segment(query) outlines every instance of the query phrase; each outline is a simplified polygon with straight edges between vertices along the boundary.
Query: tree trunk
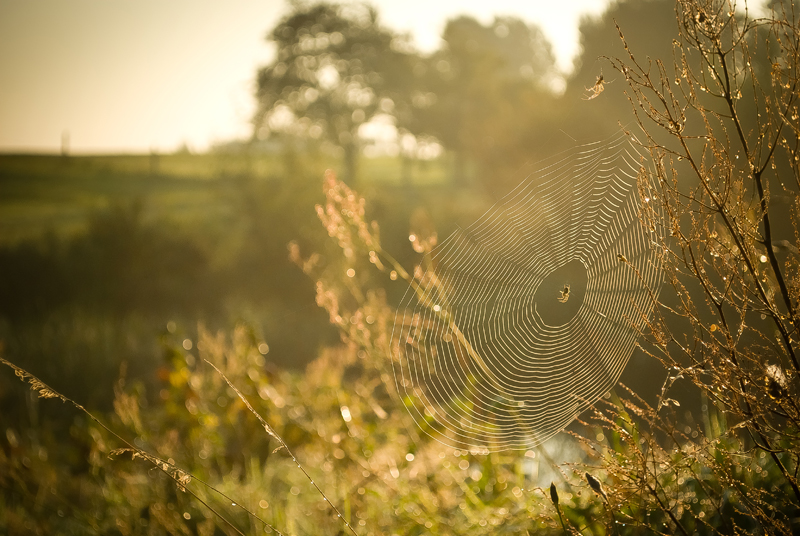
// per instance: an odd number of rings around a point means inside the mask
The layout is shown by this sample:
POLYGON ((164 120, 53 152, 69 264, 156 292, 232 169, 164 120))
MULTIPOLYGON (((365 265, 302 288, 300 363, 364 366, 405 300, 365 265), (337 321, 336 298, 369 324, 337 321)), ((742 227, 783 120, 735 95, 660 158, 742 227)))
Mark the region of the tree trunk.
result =
POLYGON ((358 167, 358 161, 359 153, 357 144, 354 141, 343 145, 344 153, 344 174, 343 181, 353 187, 357 181, 358 167))

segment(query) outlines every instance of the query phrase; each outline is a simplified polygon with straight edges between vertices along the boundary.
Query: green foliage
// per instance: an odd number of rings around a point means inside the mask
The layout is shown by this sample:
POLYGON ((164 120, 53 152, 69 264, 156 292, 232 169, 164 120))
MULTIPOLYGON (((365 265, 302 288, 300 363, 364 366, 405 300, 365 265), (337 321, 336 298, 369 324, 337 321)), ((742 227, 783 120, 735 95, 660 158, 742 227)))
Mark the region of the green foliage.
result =
MULTIPOLYGON (((263 533, 263 524, 245 512, 242 506, 285 533, 339 534, 342 525, 283 448, 264 429, 217 372, 203 361, 214 363, 283 440, 313 480, 360 534, 495 533, 500 525, 506 530, 555 530, 549 508, 538 491, 527 490, 531 483, 519 458, 513 454, 486 455, 449 449, 434 441, 422 440, 405 427, 405 410, 391 400, 389 385, 359 347, 347 345, 327 350, 301 375, 267 367, 253 331, 239 326, 230 338, 202 330, 190 351, 176 341, 167 341, 165 366, 160 370, 157 405, 148 403, 143 384, 117 382, 113 428, 139 449, 180 469, 178 484, 143 453, 129 460, 118 438, 79 416, 73 428, 71 444, 57 438, 26 438, 10 427, 3 442, 2 483, 0 527, 9 534, 82 533, 88 526, 99 532, 121 534, 234 532, 228 524, 197 500, 203 500, 244 533, 263 533), (88 468, 69 478, 61 477, 74 450, 88 454, 88 468), (45 489, 41 494, 23 492, 29 489, 45 489)), ((564 507, 575 520, 585 520, 598 506, 588 495, 583 500, 566 493, 564 507)))

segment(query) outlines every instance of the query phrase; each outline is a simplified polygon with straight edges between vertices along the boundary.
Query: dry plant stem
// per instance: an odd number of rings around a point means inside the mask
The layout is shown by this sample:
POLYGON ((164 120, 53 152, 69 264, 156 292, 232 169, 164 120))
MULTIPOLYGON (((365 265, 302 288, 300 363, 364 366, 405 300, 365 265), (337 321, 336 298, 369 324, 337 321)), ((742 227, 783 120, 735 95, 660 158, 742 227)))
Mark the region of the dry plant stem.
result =
POLYGON ((58 398, 63 402, 71 405, 86 415, 94 422, 126 446, 126 448, 113 450, 110 455, 132 452, 134 457, 140 457, 149 462, 156 468, 173 480, 181 490, 189 493, 212 512, 231 529, 244 536, 242 532, 219 512, 202 499, 192 490, 188 486, 186 481, 176 476, 178 474, 189 476, 191 480, 195 480, 232 503, 252 517, 257 519, 280 536, 284 536, 279 530, 233 499, 204 481, 166 461, 139 448, 129 442, 112 430, 80 404, 54 390, 30 373, 1 357, 0 363, 12 368, 17 376, 23 381, 27 381, 33 390, 38 392, 40 398, 58 398))
MULTIPOLYGON (((764 191, 762 176, 768 165, 778 144, 784 122, 782 121, 778 128, 768 154, 759 170, 753 163, 752 169, 759 196, 759 204, 761 208, 767 254, 773 271, 780 288, 782 296, 791 316, 796 318, 797 312, 795 307, 792 303, 790 294, 772 246, 773 241, 770 221, 766 197, 764 191)), ((751 155, 733 99, 732 90, 732 84, 728 67, 725 58, 727 54, 721 50, 719 42, 715 40, 716 52, 720 59, 724 74, 725 88, 722 96, 728 107, 747 161, 751 163, 751 155)), ((778 114, 783 118, 791 107, 794 97, 786 103, 785 112, 778 114)), ((790 95, 795 95, 797 90, 796 81, 791 90, 790 95)))
MULTIPOLYGON (((749 255, 736 226, 728 216, 722 203, 711 187, 703 178, 703 174, 686 142, 687 139, 676 126, 674 130, 668 129, 678 140, 683 150, 683 155, 690 164, 702 187, 714 204, 714 210, 721 219, 742 254, 742 259, 752 277, 761 300, 767 309, 781 334, 783 342, 796 370, 800 373, 800 365, 794 351, 789 334, 782 322, 780 313, 772 302, 758 277, 758 273, 749 255)), ((671 114, 670 106, 651 81, 648 73, 645 77, 647 83, 643 86, 654 92, 663 105, 665 114, 672 125, 680 124, 671 114)), ((761 201, 765 208, 766 202, 763 197, 763 190, 760 180, 756 182, 760 186, 761 201)), ((631 53, 630 58, 637 68, 641 69, 631 53)), ((621 29, 617 28, 620 32, 620 36, 625 44, 621 29)), ((786 299, 790 301, 786 293, 786 299)), ((747 153, 746 144, 744 149, 747 153)), ((624 45, 627 51, 627 44, 624 45)), ((771 247, 766 248, 771 251, 771 247)), ((701 281, 703 277, 698 277, 701 281)))
POLYGON ((256 416, 268 434, 279 442, 281 448, 285 449, 293 461, 326 502, 342 521, 347 528, 353 535, 358 536, 352 525, 346 520, 339 510, 318 485, 302 466, 284 441, 258 412, 256 412, 244 395, 227 377, 224 373, 208 360, 204 361, 213 367, 235 392, 252 414, 256 416))
POLYGON ((562 528, 562 529, 565 535, 569 535, 569 533, 567 530, 566 525, 564 521, 560 506, 556 504, 555 506, 562 528))
MULTIPOLYGON (((644 483, 650 493, 657 501, 661 510, 667 514, 668 516, 678 528, 685 536, 690 536, 686 530, 672 512, 663 502, 657 490, 648 484, 644 483)), ((654 467, 656 462, 654 458, 654 467)), ((657 477, 655 481, 657 484, 657 477)), ((654 474, 655 477, 655 471, 654 474)))
MULTIPOLYGON (((686 138, 678 132, 677 137, 684 151, 685 156, 699 179, 701 184, 715 205, 716 212, 721 218, 734 240, 753 279, 762 301, 769 311, 770 315, 780 332, 788 354, 792 359, 795 369, 800 373, 800 365, 793 349, 790 336, 783 323, 779 312, 767 293, 758 277, 758 273, 743 244, 735 226, 728 216, 722 203, 715 194, 708 183, 703 179, 703 175, 686 143, 686 138)), ((759 193, 762 197, 761 202, 765 210, 766 202, 763 196, 763 188, 758 178, 759 193)), ((791 303, 787 292, 784 296, 791 310, 791 303)), ((770 245, 767 249, 774 258, 774 254, 770 245)), ((782 278, 780 271, 776 270, 777 275, 782 278)), ((699 280, 703 281, 702 277, 697 272, 699 280)))
MULTIPOLYGON (((785 121, 781 121, 775 133, 774 139, 769 145, 769 151, 759 169, 755 164, 753 156, 744 134, 740 118, 734 103, 731 77, 725 57, 729 54, 721 49, 719 40, 715 40, 714 44, 723 70, 725 87, 721 96, 725 101, 730 113, 729 117, 735 125, 737 134, 742 148, 747 161, 751 163, 751 171, 757 187, 764 231, 765 248, 773 271, 781 291, 782 297, 791 316, 796 318, 797 312, 796 307, 792 302, 786 283, 773 249, 772 227, 765 195, 762 176, 773 156, 778 144, 785 121)), ((781 118, 785 118, 795 99, 797 88, 796 80, 789 93, 792 97, 785 103, 785 111, 777 113, 781 118)), ((755 76, 753 80, 755 85, 755 76)))
POLYGON ((604 508, 608 514, 610 520, 611 532, 615 534, 619 534, 619 528, 616 522, 616 518, 614 514, 614 510, 611 507, 607 498, 604 502, 604 508))
MULTIPOLYGON (((679 141, 684 154, 675 153, 681 157, 685 157, 690 164, 702 187, 714 204, 714 210, 721 219, 736 244, 753 279, 760 298, 781 334, 783 342, 796 370, 800 373, 800 364, 793 349, 790 336, 783 323, 779 312, 763 287, 752 261, 747 253, 748 249, 743 244, 736 224, 731 221, 721 201, 705 180, 703 174, 686 142, 688 138, 682 134, 683 112, 677 118, 672 114, 676 104, 671 88, 667 90, 672 98, 670 103, 651 80, 649 72, 643 69, 630 51, 621 28, 617 25, 618 33, 631 62, 643 77, 643 81, 634 81, 628 72, 623 70, 633 90, 639 98, 640 105, 648 117, 663 127, 679 141), (662 112, 644 110, 644 102, 650 102, 641 92, 643 88, 651 90, 663 108, 662 112), (670 127, 663 125, 661 121, 666 121, 670 127)), ((650 136, 637 113, 637 121, 648 137, 651 150, 658 146, 650 136)), ((760 188, 762 206, 766 206, 759 174, 757 184, 760 188)), ((663 66, 658 61, 659 73, 662 78, 667 78, 663 66)), ((788 291, 784 295, 792 312, 788 291)), ((747 152, 746 142, 742 137, 743 149, 747 152)), ((772 256, 771 247, 767 247, 772 256)), ((725 64, 724 56, 721 63, 725 64)))
MULTIPOLYGON (((640 97, 639 104, 648 116, 660 124, 658 119, 664 118, 674 128, 667 128, 678 140, 685 155, 702 186, 714 205, 713 210, 722 220, 734 241, 758 291, 760 300, 764 304, 780 333, 785 348, 791 359, 796 370, 800 372, 800 365, 795 354, 790 334, 783 323, 782 316, 762 285, 757 272, 742 241, 737 224, 731 221, 725 210, 724 204, 705 180, 679 126, 684 116, 676 119, 672 112, 673 108, 650 80, 649 74, 641 68, 628 48, 621 30, 617 27, 630 59, 639 71, 644 81, 636 81, 628 77, 633 90, 640 97), (665 111, 645 110, 640 89, 637 85, 654 92, 665 111)), ((795 318, 796 312, 772 247, 772 233, 762 175, 773 155, 782 124, 779 129, 763 164, 758 170, 753 161, 732 96, 731 82, 726 60, 726 54, 716 41, 716 52, 724 69, 726 86, 721 96, 725 99, 747 160, 751 165, 751 170, 757 189, 765 235, 765 243, 771 268, 774 273, 790 315, 795 318)), ((689 246, 689 253, 692 258, 690 264, 708 296, 714 304, 724 324, 728 350, 736 366, 741 367, 736 357, 735 345, 730 336, 730 330, 722 306, 725 298, 717 299, 706 283, 693 252, 689 246)), ((750 418, 752 426, 762 443, 761 447, 770 452, 772 458, 793 489, 795 495, 800 501, 800 491, 797 484, 778 457, 753 414, 749 401, 745 396, 746 413, 750 418)), ((748 392, 741 376, 739 382, 743 393, 748 392)), ((678 233, 684 244, 689 244, 688 238, 678 233)), ((664 79, 664 68, 659 64, 659 71, 664 79)), ((652 149, 657 146, 648 134, 652 149)), ((785 106, 788 111, 792 101, 785 106)), ((639 125, 644 128, 640 118, 639 125)), ((627 74, 626 67, 622 71, 627 74)), ((701 113, 706 113, 698 108, 701 113)))
MULTIPOLYGON (((772 246, 773 241, 767 201, 764 191, 762 175, 772 158, 783 126, 783 122, 779 125, 773 142, 760 168, 755 164, 754 157, 744 134, 740 118, 733 99, 732 83, 727 61, 728 51, 722 50, 720 39, 714 39, 715 55, 719 58, 723 71, 725 88, 720 96, 725 100, 747 162, 750 163, 752 176, 756 185, 767 253, 771 267, 780 288, 782 297, 791 316, 796 318, 796 312, 772 246)), ((790 335, 783 322, 779 311, 766 292, 738 232, 738 226, 731 221, 725 210, 724 204, 705 180, 686 142, 686 138, 677 127, 672 133, 678 140, 688 160, 706 193, 714 204, 715 211, 721 218, 735 242, 759 292, 762 303, 767 307, 780 333, 787 352, 791 358, 796 370, 800 372, 800 365, 795 354, 790 335)), ((800 501, 800 489, 775 452, 753 413, 749 400, 745 397, 744 402, 746 406, 745 414, 751 419, 752 426, 761 441, 761 448, 770 452, 771 457, 793 489, 796 498, 800 501)), ((692 266, 706 293, 712 300, 724 324, 731 359, 737 367, 741 367, 736 356, 735 345, 730 336, 730 330, 726 320, 721 300, 716 300, 708 287, 691 249, 689 248, 692 266)), ((664 107, 664 113, 673 124, 678 124, 666 102, 646 75, 647 84, 644 86, 655 92, 664 107)), ((748 391, 742 377, 738 380, 743 393, 748 391)), ((744 34, 755 26, 747 26, 739 39, 744 39, 744 34)), ((793 98, 786 103, 786 112, 790 109, 793 98)), ((629 58, 639 68, 630 52, 629 58)), ((707 55, 701 56, 708 61, 707 55)))

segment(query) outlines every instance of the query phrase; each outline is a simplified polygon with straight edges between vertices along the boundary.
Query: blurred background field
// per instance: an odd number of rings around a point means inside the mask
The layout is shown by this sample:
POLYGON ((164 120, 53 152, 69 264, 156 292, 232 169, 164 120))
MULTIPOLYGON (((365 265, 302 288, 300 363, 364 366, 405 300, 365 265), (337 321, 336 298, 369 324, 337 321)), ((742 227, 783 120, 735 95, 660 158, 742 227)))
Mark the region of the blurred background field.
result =
MULTIPOLYGON (((146 200, 146 218, 170 220, 186 227, 220 227, 231 220, 233 208, 224 193, 246 180, 265 182, 294 181, 291 158, 300 158, 320 176, 325 168, 338 166, 335 158, 282 155, 277 152, 249 154, 245 148, 230 154, 223 151, 200 154, 182 153, 140 155, 68 156, 22 154, 18 155, 0 155, 0 242, 7 246, 53 234, 59 237, 69 237, 86 231, 89 213, 146 200)), ((363 173, 373 188, 399 186, 405 181, 400 158, 376 157, 364 160, 363 173)), ((413 171, 413 185, 420 188, 448 184, 449 178, 447 162, 436 160, 417 163, 413 171)))

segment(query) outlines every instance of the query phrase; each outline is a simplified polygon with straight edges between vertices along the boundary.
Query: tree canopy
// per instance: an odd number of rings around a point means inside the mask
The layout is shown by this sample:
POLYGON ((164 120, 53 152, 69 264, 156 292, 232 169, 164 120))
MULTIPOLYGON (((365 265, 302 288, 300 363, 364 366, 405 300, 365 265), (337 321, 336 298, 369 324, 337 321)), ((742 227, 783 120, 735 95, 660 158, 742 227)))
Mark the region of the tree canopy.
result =
MULTIPOLYGON (((428 92, 427 109, 424 118, 424 130, 434 136, 447 148, 454 152, 457 163, 463 164, 468 154, 476 159, 482 173, 491 177, 492 171, 502 167, 502 161, 519 157, 520 144, 525 144, 531 127, 546 108, 541 101, 553 98, 553 85, 557 79, 554 57, 549 44, 540 29, 528 25, 519 19, 508 17, 497 18, 487 26, 470 17, 460 17, 449 22, 444 30, 442 48, 429 58, 429 74, 426 80, 428 92)), ((458 164, 455 168, 456 180, 463 179, 464 170, 458 164)))
POLYGON ((379 25, 376 11, 372 7, 322 3, 305 7, 299 5, 273 29, 268 38, 277 45, 276 59, 257 73, 258 114, 255 125, 263 135, 273 131, 289 130, 302 135, 330 142, 344 150, 347 176, 352 179, 356 174, 356 159, 359 148, 358 128, 379 113, 390 113, 393 108, 393 97, 404 88, 411 73, 407 40, 379 25))

